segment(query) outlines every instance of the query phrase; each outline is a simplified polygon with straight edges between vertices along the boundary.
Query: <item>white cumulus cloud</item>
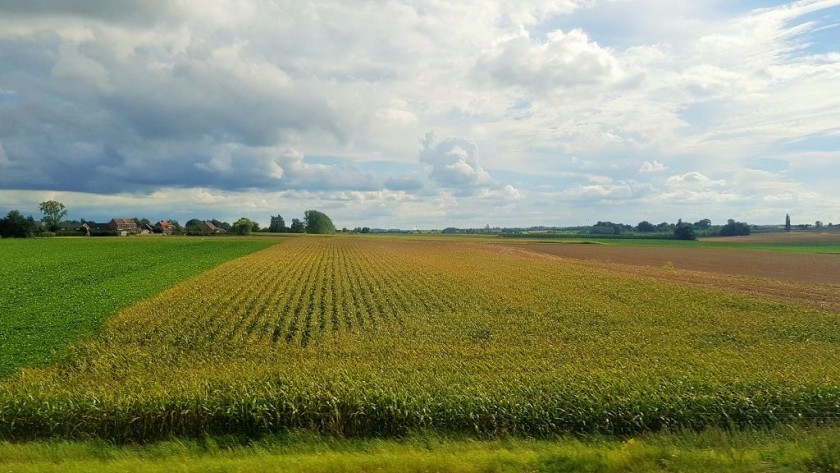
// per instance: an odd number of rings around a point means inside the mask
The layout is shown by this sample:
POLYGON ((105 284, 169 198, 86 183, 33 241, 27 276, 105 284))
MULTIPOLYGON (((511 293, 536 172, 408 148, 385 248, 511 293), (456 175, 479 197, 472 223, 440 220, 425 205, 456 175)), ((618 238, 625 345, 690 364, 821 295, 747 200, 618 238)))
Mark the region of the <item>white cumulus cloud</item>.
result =
POLYGON ((664 171, 667 169, 665 165, 659 161, 653 160, 655 161, 644 161, 639 169, 639 172, 644 173, 652 173, 664 171))

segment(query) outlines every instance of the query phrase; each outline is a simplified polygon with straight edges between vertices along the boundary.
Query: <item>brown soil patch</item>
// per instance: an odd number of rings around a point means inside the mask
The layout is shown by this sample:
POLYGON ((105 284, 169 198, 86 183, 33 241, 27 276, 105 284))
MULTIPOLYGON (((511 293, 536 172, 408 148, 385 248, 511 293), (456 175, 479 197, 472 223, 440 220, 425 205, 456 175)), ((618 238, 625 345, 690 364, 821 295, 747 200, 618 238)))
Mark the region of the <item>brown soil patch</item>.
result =
POLYGON ((746 276, 812 284, 840 284, 840 255, 826 254, 807 254, 735 249, 644 247, 562 244, 527 244, 516 246, 530 251, 577 259, 662 268, 683 269, 721 274, 746 276))
POLYGON ((702 238, 701 241, 737 243, 739 242, 748 243, 833 243, 840 243, 840 232, 793 232, 754 233, 748 236, 728 237, 716 237, 702 238))
POLYGON ((740 294, 840 313, 840 255, 789 254, 747 250, 731 250, 715 249, 612 247, 600 245, 531 244, 506 246, 495 250, 525 256, 554 259, 559 262, 598 270, 602 270, 702 288, 740 294))

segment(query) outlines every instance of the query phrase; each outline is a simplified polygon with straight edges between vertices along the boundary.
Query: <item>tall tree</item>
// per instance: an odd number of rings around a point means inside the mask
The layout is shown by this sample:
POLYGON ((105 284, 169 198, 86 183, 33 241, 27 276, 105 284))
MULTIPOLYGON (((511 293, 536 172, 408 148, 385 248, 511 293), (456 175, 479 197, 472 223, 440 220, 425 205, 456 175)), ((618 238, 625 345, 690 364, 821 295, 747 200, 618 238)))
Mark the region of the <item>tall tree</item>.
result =
POLYGON ((208 229, 204 224, 202 220, 196 219, 195 218, 187 221, 184 227, 184 231, 189 235, 205 235, 209 233, 208 229))
POLYGON ((688 223, 684 223, 680 222, 675 228, 673 235, 675 239, 682 240, 695 240, 696 236, 693 225, 688 223))
POLYGON ((296 218, 294 218, 290 226, 290 232, 293 233, 304 233, 305 229, 303 222, 296 218))
POLYGON ((711 220, 709 219, 703 219, 696 222, 693 224, 695 229, 702 230, 706 230, 710 228, 711 226, 711 220))
POLYGON ((60 224, 63 217, 67 215, 67 211, 63 203, 54 200, 46 201, 39 204, 39 208, 43 215, 44 226, 51 231, 56 231, 60 229, 60 224))
POLYGON ((790 230, 791 232, 791 223, 789 214, 786 214, 785 225, 785 231, 789 232, 790 230))
POLYGON ((253 222, 247 218, 243 217, 232 224, 232 229, 234 233, 241 235, 246 235, 250 234, 253 228, 253 222))
POLYGON ((737 222, 733 219, 729 219, 726 225, 722 226, 719 232, 719 236, 745 236, 751 234, 751 230, 750 226, 746 223, 742 222, 737 222))
POLYGON ((272 216, 270 222, 269 228, 269 232, 278 233, 284 233, 288 231, 284 220, 280 214, 276 216, 272 216))
POLYGON ((654 225, 647 221, 642 221, 637 225, 635 230, 638 232, 653 232, 657 229, 654 225))
POLYGON ((335 226, 329 217, 325 214, 316 210, 307 210, 305 213, 305 227, 306 233, 313 234, 331 234, 335 233, 335 226))

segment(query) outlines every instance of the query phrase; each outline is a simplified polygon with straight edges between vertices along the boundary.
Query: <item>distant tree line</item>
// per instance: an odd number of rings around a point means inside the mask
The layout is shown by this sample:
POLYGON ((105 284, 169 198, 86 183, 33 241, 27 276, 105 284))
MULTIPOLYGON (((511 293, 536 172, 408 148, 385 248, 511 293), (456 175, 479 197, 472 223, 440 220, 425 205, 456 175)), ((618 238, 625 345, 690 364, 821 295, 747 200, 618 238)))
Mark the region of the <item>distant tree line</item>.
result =
MULTIPOLYGON (((294 217, 288 227, 281 215, 272 216, 268 227, 262 229, 256 221, 243 217, 232 223, 215 219, 205 220, 194 218, 189 220, 182 226, 178 221, 173 219, 152 223, 148 218, 132 218, 138 232, 151 232, 201 236, 205 235, 226 234, 246 235, 256 232, 330 234, 337 231, 329 216, 319 210, 306 210, 303 220, 294 217)), ((0 238, 24 238, 36 236, 73 235, 109 236, 118 234, 117 232, 93 221, 82 219, 78 221, 62 221, 68 212, 64 204, 56 201, 45 201, 38 206, 43 215, 41 222, 36 220, 31 215, 24 217, 19 210, 12 210, 4 217, 0 219, 0 238)), ((345 227, 342 232, 350 232, 345 227)))
POLYGON ((685 240, 696 240, 699 230, 707 234, 712 225, 710 219, 703 219, 693 223, 684 222, 680 218, 677 223, 673 224, 666 222, 655 224, 645 220, 638 223, 635 227, 630 225, 610 222, 605 222, 599 221, 589 229, 588 234, 593 235, 607 236, 638 233, 636 234, 670 234, 674 239, 685 240))
MULTIPOLYGON (((549 236, 570 236, 583 234, 609 238, 667 238, 690 240, 705 236, 735 236, 748 235, 754 230, 750 224, 729 219, 725 225, 714 226, 708 218, 691 223, 679 219, 676 224, 665 222, 655 224, 644 219, 635 226, 607 221, 599 221, 590 226, 574 227, 555 227, 503 228, 487 226, 475 229, 445 228, 439 233, 489 233, 507 236, 525 236, 543 232, 549 236)), ((243 217, 232 223, 213 219, 207 220, 191 219, 181 226, 177 220, 172 219, 160 222, 169 224, 165 231, 160 224, 153 224, 146 218, 132 218, 139 230, 152 232, 193 235, 235 234, 245 235, 257 232, 286 233, 330 234, 338 232, 330 217, 318 210, 306 210, 303 219, 293 218, 288 226, 281 215, 270 216, 270 225, 264 228, 249 218, 243 217)), ((33 236, 78 235, 84 225, 88 235, 115 236, 116 232, 92 221, 63 220, 68 213, 66 207, 60 202, 49 200, 38 205, 43 216, 40 222, 30 216, 25 217, 17 210, 10 211, 4 218, 0 218, 0 238, 24 238, 33 236)), ((352 231, 345 228, 339 230, 343 233, 401 233, 406 231, 395 229, 372 229, 368 227, 355 227, 352 231)), ((810 224, 792 225, 789 213, 785 216, 784 231, 790 231, 794 228, 807 231, 811 228, 810 224)), ((817 230, 838 228, 831 223, 825 224, 818 219, 813 226, 817 230)))
POLYGON ((304 220, 293 218, 289 226, 286 225, 284 218, 280 215, 272 216, 270 220, 270 224, 266 231, 274 233, 296 233, 319 234, 331 234, 336 233, 336 229, 330 217, 318 210, 308 210, 304 212, 304 220))
MULTIPOLYGON (((499 233, 503 236, 521 236, 525 237, 537 235, 558 238, 586 235, 601 238, 626 238, 695 240, 699 237, 749 235, 752 229, 750 225, 730 219, 726 225, 714 226, 710 219, 702 219, 692 223, 679 220, 675 223, 662 222, 655 224, 645 220, 640 222, 636 226, 608 221, 599 221, 591 226, 569 227, 532 227, 526 230, 518 229, 501 229, 499 233)), ((442 233, 470 233, 470 231, 449 227, 442 233)))

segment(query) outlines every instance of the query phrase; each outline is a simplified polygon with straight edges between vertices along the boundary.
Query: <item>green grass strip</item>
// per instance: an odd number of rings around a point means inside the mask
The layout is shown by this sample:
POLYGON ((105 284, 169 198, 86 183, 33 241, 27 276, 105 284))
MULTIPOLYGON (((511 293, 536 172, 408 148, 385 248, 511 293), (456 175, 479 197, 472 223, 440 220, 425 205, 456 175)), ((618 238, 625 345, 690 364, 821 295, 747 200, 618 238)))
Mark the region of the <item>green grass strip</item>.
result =
POLYGON ((202 439, 177 439, 142 445, 117 445, 101 441, 53 441, 22 443, 0 443, 0 471, 31 472, 131 472, 277 471, 290 472, 341 472, 364 471, 391 472, 633 472, 692 472, 793 471, 836 472, 840 466, 840 427, 826 427, 803 429, 780 427, 772 430, 728 432, 720 430, 650 434, 632 438, 600 437, 565 437, 549 440, 505 439, 488 441, 441 437, 430 434, 413 435, 403 439, 342 439, 295 433, 250 440, 233 437, 206 437, 202 439))

